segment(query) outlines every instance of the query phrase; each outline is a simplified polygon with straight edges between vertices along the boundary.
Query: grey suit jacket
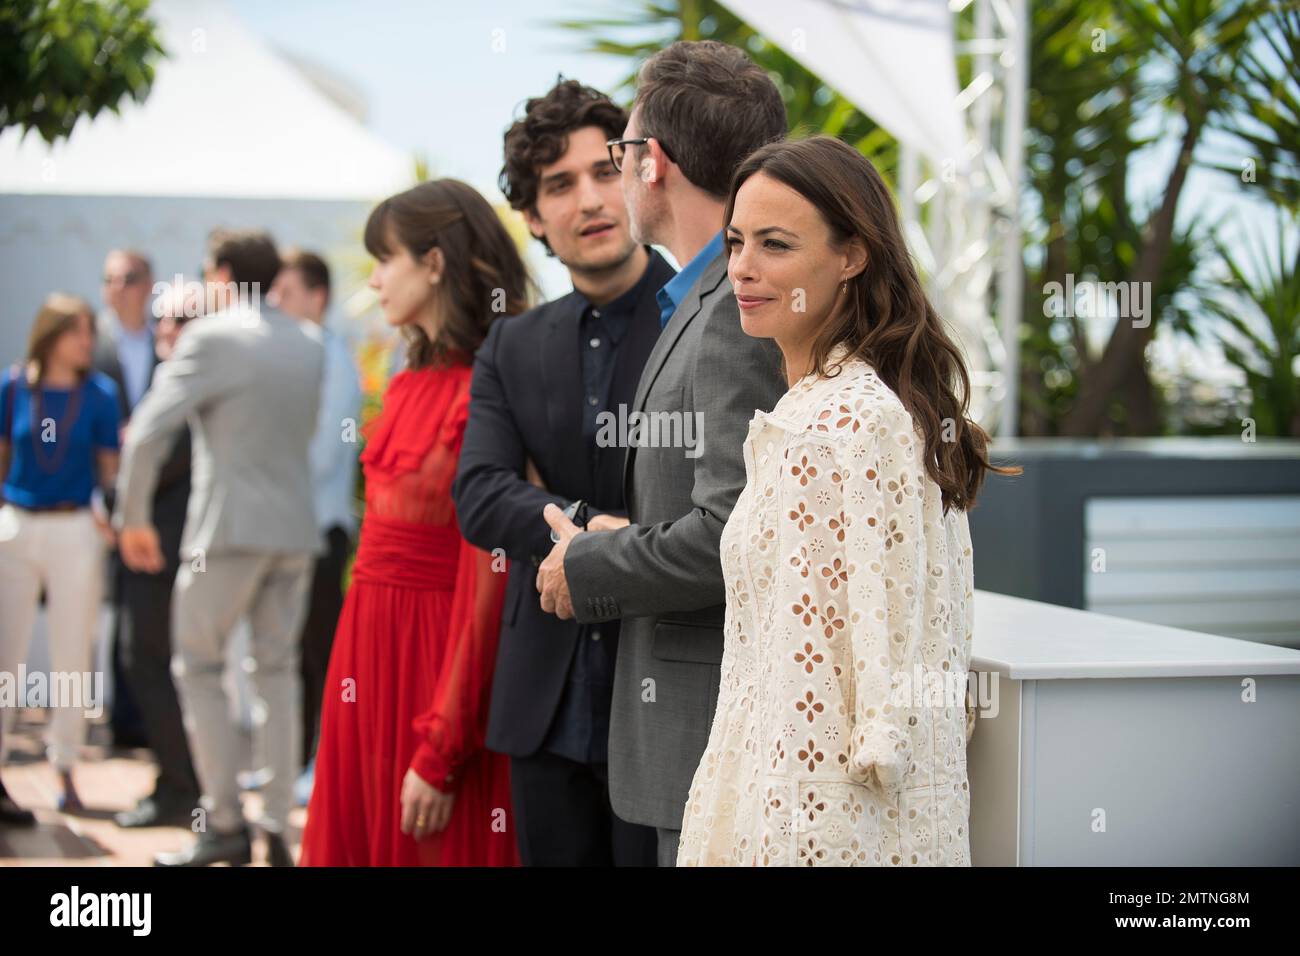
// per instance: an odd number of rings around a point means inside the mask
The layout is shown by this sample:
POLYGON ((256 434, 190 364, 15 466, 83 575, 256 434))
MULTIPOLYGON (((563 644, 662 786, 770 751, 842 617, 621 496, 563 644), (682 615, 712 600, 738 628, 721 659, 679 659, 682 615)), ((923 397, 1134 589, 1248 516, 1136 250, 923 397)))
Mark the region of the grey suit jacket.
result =
POLYGON ((754 410, 770 411, 787 388, 776 343, 746 336, 727 274, 725 253, 710 263, 669 321, 646 363, 630 414, 641 411, 657 424, 642 429, 639 446, 629 443, 624 479, 631 526, 615 532, 590 532, 575 537, 566 553, 565 570, 577 618, 584 622, 623 617, 616 667, 609 739, 609 782, 613 810, 627 822, 679 830, 692 778, 706 746, 719 691, 725 599, 719 552, 720 535, 746 480, 743 445, 754 410), (695 447, 680 447, 694 431, 695 447))
POLYGON ((156 480, 179 432, 190 418, 193 447, 192 485, 181 546, 181 560, 188 560, 197 548, 208 554, 229 551, 322 553, 321 537, 315 522, 308 449, 316 424, 323 370, 323 350, 319 329, 264 306, 259 313, 226 311, 192 321, 181 334, 172 357, 157 367, 152 384, 132 414, 121 456, 114 523, 118 527, 148 523, 156 480))

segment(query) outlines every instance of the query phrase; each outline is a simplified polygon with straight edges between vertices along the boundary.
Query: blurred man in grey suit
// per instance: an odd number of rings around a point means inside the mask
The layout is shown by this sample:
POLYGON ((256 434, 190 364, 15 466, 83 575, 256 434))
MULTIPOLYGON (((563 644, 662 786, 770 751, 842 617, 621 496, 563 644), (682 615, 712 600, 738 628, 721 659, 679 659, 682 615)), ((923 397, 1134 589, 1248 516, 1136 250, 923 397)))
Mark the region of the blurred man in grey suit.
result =
POLYGON ((156 859, 160 866, 183 866, 251 862, 251 840, 238 797, 239 746, 221 681, 228 635, 241 615, 249 615, 254 688, 261 704, 254 742, 272 775, 263 792, 269 861, 274 865, 293 865, 284 837, 298 762, 299 731, 297 642, 313 560, 322 547, 313 511, 308 445, 316 425, 324 355, 318 330, 262 304, 281 264, 274 244, 266 233, 217 230, 210 239, 205 269, 209 314, 190 323, 169 361, 160 366, 149 391, 134 412, 123 447, 115 519, 123 561, 133 569, 157 572, 163 563, 157 532, 150 524, 150 503, 158 474, 178 432, 190 418, 193 443, 193 477, 174 595, 173 616, 181 695, 206 812, 196 844, 156 859))
POLYGON ((619 168, 635 240, 666 246, 683 268, 658 294, 664 328, 645 366, 628 419, 640 413, 656 423, 656 437, 643 427, 640 441, 630 440, 624 475, 631 525, 615 531, 582 532, 550 504, 545 517, 561 539, 539 570, 542 609, 588 623, 623 617, 615 676, 608 750, 611 803, 620 818, 659 830, 659 865, 674 865, 689 786, 707 742, 719 688, 725 597, 718 547, 722 529, 746 480, 742 446, 754 411, 771 409, 787 388, 775 343, 746 336, 729 280, 722 237, 726 199, 733 170, 753 150, 786 134, 786 116, 780 94, 766 73, 737 48, 712 41, 676 43, 647 60, 641 71, 635 102, 624 137, 611 142, 611 157, 619 168))

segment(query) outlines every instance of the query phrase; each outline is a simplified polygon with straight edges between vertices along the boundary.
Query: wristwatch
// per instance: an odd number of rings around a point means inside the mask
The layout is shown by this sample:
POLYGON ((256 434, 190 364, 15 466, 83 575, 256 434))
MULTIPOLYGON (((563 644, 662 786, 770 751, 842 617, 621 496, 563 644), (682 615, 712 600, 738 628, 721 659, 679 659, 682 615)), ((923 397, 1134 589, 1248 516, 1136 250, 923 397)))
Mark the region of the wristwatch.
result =
MULTIPOLYGON (((583 499, 578 499, 565 508, 563 515, 579 527, 585 530, 588 524, 590 508, 587 502, 583 499)), ((551 542, 558 543, 560 539, 558 532, 551 530, 551 542)))

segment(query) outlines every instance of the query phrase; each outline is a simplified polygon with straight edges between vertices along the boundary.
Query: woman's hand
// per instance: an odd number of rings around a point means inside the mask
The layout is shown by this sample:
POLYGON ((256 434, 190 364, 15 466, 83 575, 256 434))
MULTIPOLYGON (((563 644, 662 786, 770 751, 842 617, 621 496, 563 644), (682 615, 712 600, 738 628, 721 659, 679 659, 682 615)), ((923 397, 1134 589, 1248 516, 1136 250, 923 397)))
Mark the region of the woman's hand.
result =
POLYGON ((408 769, 402 784, 400 799, 401 808, 400 827, 402 833, 410 835, 418 841, 432 833, 441 832, 449 821, 455 797, 454 793, 444 793, 429 784, 412 769, 408 769))

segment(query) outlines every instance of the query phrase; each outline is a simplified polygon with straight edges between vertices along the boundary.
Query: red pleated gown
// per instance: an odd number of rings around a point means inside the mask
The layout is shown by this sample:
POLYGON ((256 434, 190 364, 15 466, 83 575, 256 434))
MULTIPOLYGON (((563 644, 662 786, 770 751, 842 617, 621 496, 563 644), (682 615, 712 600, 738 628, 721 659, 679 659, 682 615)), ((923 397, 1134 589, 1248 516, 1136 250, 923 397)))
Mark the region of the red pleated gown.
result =
POLYGON ((397 373, 388 386, 381 412, 369 427, 361 460, 366 480, 366 509, 351 581, 334 640, 324 698, 313 791, 299 865, 316 866, 518 866, 507 757, 483 749, 488 707, 506 577, 504 566, 494 568, 492 556, 465 543, 456 524, 451 488, 468 414, 471 368, 460 357, 451 364, 397 373), (447 828, 418 842, 399 831, 401 782, 410 767, 436 788, 457 794, 447 828))

